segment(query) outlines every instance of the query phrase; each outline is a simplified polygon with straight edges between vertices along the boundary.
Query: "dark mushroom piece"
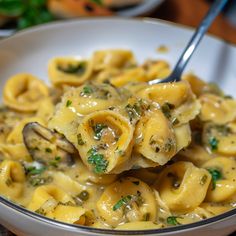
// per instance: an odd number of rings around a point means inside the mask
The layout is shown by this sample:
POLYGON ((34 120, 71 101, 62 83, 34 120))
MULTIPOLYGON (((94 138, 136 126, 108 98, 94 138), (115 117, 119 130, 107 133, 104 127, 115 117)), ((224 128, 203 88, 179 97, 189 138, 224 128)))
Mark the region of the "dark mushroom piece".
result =
POLYGON ((46 165, 57 167, 70 166, 74 164, 74 158, 78 153, 74 146, 62 135, 56 132, 52 131, 36 122, 33 122, 26 124, 23 130, 23 136, 25 145, 33 160, 37 161, 46 165))

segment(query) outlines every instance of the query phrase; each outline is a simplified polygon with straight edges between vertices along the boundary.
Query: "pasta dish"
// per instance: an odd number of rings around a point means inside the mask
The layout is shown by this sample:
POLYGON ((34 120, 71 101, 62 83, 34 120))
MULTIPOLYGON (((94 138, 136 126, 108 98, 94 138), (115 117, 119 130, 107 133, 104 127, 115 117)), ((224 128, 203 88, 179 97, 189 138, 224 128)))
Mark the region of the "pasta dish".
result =
POLYGON ((90 59, 71 57, 58 57, 51 59, 48 65, 48 74, 51 84, 50 86, 35 76, 27 73, 16 74, 8 79, 3 89, 3 104, 0 109, 0 195, 9 200, 35 213, 63 222, 107 229, 127 230, 156 229, 191 223, 215 216, 236 207, 236 100, 226 94, 214 84, 205 82, 192 74, 185 75, 181 82, 165 83, 148 85, 148 81, 158 78, 165 78, 170 72, 170 64, 161 60, 147 60, 142 64, 138 64, 132 52, 127 50, 113 49, 94 52, 90 59))

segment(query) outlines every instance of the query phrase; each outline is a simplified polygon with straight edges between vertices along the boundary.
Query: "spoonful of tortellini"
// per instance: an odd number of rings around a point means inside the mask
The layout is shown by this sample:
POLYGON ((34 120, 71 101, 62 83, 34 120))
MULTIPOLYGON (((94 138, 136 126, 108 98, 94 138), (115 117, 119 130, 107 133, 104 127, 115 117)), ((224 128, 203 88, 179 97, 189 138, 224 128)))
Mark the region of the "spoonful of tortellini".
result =
POLYGON ((172 72, 169 76, 164 79, 160 80, 159 78, 157 79, 152 80, 148 82, 151 85, 159 83, 174 82, 180 81, 181 80, 181 76, 186 66, 190 59, 200 42, 206 32, 211 25, 215 18, 220 12, 228 1, 229 0, 218 0, 213 3, 213 4, 199 26, 196 30, 183 52, 176 64, 172 72))

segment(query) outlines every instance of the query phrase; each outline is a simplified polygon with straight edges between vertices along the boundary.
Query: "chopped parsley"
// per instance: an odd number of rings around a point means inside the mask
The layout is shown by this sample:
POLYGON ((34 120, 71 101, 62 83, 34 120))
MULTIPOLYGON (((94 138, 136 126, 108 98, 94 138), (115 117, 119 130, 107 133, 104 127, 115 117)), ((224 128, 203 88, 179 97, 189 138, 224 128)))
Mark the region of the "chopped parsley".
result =
POLYGON ((53 178, 50 176, 46 177, 33 177, 29 179, 29 183, 33 186, 36 187, 34 186, 38 186, 50 183, 53 181, 53 178))
POLYGON ((181 217, 175 216, 171 216, 167 218, 167 224, 170 225, 176 225, 174 226, 178 225, 182 225, 177 221, 177 218, 180 218, 181 220, 181 217))
POLYGON ((93 126, 92 127, 92 128, 94 132, 94 139, 96 140, 100 140, 102 136, 103 130, 107 128, 108 128, 108 126, 104 124, 100 123, 98 123, 93 126))
POLYGON ((216 151, 218 149, 218 145, 219 141, 214 137, 210 137, 208 141, 209 145, 210 145, 211 151, 216 151))
POLYGON ((174 139, 168 138, 164 146, 164 151, 166 152, 170 152, 175 146, 175 144, 173 140, 174 139))
POLYGON ((85 86, 84 86, 81 93, 79 94, 82 96, 86 96, 90 95, 95 91, 93 91, 92 87, 91 87, 87 85, 85 86))
POLYGON ((84 145, 85 143, 86 142, 82 139, 82 135, 79 133, 77 136, 77 141, 78 145, 84 145))
POLYGON ((106 171, 108 165, 108 161, 106 160, 105 159, 103 154, 98 153, 96 149, 95 148, 91 148, 88 152, 87 154, 89 155, 88 159, 88 163, 94 166, 94 172, 98 174, 106 172, 106 171))
POLYGON ((61 161, 61 157, 59 156, 57 156, 53 159, 55 160, 50 161, 49 164, 54 167, 57 168, 60 161, 61 161))
POLYGON ((43 166, 39 168, 34 167, 36 166, 30 166, 26 168, 26 173, 29 175, 39 175, 43 173, 46 169, 46 168, 47 167, 43 166))
POLYGON ((132 198, 132 196, 130 195, 126 195, 128 196, 123 197, 118 201, 117 202, 113 207, 113 209, 112 207, 113 211, 115 211, 119 209, 124 206, 128 205, 132 198))
POLYGON ((86 63, 84 62, 82 62, 76 65, 68 64, 67 67, 60 66, 60 65, 56 68, 59 68, 57 69, 63 72, 68 74, 72 74, 83 75, 85 73, 86 69, 86 63))
POLYGON ((133 104, 135 105, 127 104, 125 108, 125 109, 131 121, 136 118, 140 117, 141 113, 141 110, 137 103, 133 104))
POLYGON ((66 108, 67 107, 71 106, 72 102, 71 100, 67 100, 66 104, 66 108))
POLYGON ((203 175, 203 176, 200 181, 200 185, 204 185, 206 182, 208 178, 207 175, 203 175))
POLYGON ((131 205, 132 202, 135 202, 139 207, 143 205, 144 201, 144 200, 141 195, 141 192, 140 191, 136 191, 138 192, 134 195, 128 195, 124 197, 123 197, 118 201, 117 202, 113 207, 113 211, 115 211, 122 207, 123 207, 127 208, 126 207, 131 205))
POLYGON ((50 148, 45 148, 45 152, 50 153, 52 153, 52 149, 50 148))
POLYGON ((35 211, 35 213, 45 216, 46 214, 45 210, 41 207, 35 211))
POLYGON ((217 181, 223 178, 222 174, 220 170, 211 168, 212 169, 207 169, 210 174, 211 174, 212 178, 212 189, 213 191, 216 187, 216 181, 217 181))
POLYGON ((166 117, 166 118, 170 119, 171 117, 171 110, 175 108, 176 107, 172 104, 168 103, 164 103, 161 107, 161 109, 163 113, 166 117))

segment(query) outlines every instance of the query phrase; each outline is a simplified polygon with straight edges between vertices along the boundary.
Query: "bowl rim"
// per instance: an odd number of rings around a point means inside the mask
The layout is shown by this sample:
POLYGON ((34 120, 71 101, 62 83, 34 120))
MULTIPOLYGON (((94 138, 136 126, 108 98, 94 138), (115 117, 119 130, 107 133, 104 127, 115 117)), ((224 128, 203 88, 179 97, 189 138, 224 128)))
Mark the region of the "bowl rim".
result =
MULTIPOLYGON (((159 24, 163 25, 163 24, 178 28, 180 28, 193 32, 196 28, 191 26, 180 24, 182 23, 172 22, 167 20, 150 17, 138 17, 140 16, 133 17, 121 16, 117 15, 119 16, 112 16, 90 17, 85 17, 74 19, 65 19, 44 23, 45 24, 36 25, 32 27, 20 30, 21 31, 14 31, 14 33, 6 37, 2 38, 0 38, 0 45, 6 41, 8 41, 22 35, 27 34, 34 33, 32 32, 43 30, 48 28, 52 28, 56 26, 71 24, 76 24, 83 23, 87 21, 92 22, 93 20, 96 24, 97 21, 121 21, 136 22, 150 24, 159 24)), ((236 48, 236 43, 227 41, 227 40, 220 38, 220 36, 215 35, 209 32, 205 33, 205 37, 209 37, 223 43, 235 48, 236 48)))
MULTIPOLYGON (((201 227, 222 221, 234 216, 236 216, 236 208, 219 215, 193 223, 171 227, 158 229, 136 230, 124 230, 104 229, 65 223, 40 215, 16 204, 5 198, 0 195, 0 203, 27 216, 31 217, 44 223, 60 227, 61 228, 79 231, 97 233, 101 235, 111 235, 141 235, 160 234, 180 232, 188 230, 192 230, 201 227)), ((34 33, 36 31, 44 30, 56 27, 54 26, 61 27, 70 24, 77 24, 89 22, 106 21, 122 21, 137 22, 147 24, 159 24, 170 25, 178 28, 182 28, 190 31, 194 31, 192 27, 185 26, 163 20, 156 19, 144 17, 145 18, 137 18, 111 17, 97 17, 89 18, 88 18, 51 22, 43 25, 35 26, 31 28, 20 31, 9 37, 0 40, 0 46, 6 42, 13 40, 25 35, 34 33)), ((236 43, 235 45, 210 34, 207 34, 209 37, 227 44, 236 49, 236 43)))

